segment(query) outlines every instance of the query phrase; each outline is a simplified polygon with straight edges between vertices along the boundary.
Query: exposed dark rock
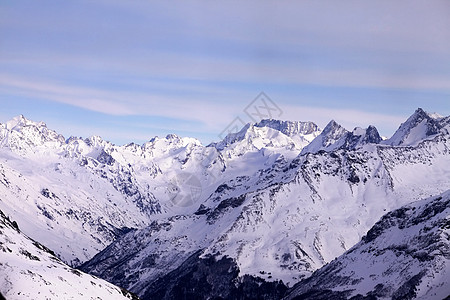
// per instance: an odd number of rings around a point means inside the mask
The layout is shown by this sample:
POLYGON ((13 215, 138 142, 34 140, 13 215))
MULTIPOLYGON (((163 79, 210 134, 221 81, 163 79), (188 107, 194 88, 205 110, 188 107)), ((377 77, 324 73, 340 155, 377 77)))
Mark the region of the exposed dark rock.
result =
POLYGON ((239 197, 226 199, 220 202, 218 206, 211 212, 208 215, 208 221, 212 221, 212 222, 216 219, 222 214, 229 208, 235 208, 241 206, 244 202, 246 198, 246 194, 244 194, 240 196, 239 197))
POLYGON ((109 165, 112 166, 115 162, 114 158, 109 154, 102 150, 100 154, 97 157, 97 161, 103 164, 109 165))
POLYGON ((197 215, 203 215, 207 214, 210 210, 210 208, 208 208, 204 205, 202 203, 194 214, 197 215))
POLYGON ((417 294, 416 293, 416 288, 420 283, 422 278, 425 274, 425 272, 420 272, 412 277, 396 290, 392 296, 392 300, 407 300, 414 299, 417 294))
POLYGON ((154 282, 147 288, 147 292, 140 298, 145 299, 158 299, 162 300, 177 299, 190 299, 194 300, 213 299, 281 299, 288 288, 281 282, 268 282, 260 278, 246 275, 239 279, 239 269, 234 260, 228 257, 223 257, 219 259, 213 256, 208 256, 204 258, 199 257, 202 251, 197 251, 192 255, 179 267, 165 276, 160 278, 154 282))

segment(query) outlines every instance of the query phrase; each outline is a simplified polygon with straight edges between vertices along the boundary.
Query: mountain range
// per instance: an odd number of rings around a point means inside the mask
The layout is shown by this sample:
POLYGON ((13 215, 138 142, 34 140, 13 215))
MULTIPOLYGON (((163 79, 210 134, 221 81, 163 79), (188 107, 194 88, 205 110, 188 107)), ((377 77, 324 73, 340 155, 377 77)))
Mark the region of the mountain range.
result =
MULTIPOLYGON (((21 115, 0 126, 0 206, 6 230, 0 229, 3 238, 21 245, 0 252, 1 261, 9 261, 12 254, 19 263, 12 265, 0 264, 0 271, 12 278, 17 274, 40 286, 34 279, 39 273, 28 264, 29 256, 21 254, 21 248, 40 260, 32 261, 43 270, 51 269, 50 261, 68 274, 43 281, 65 289, 61 282, 85 286, 76 278, 95 276, 125 289, 108 286, 107 290, 125 291, 119 296, 135 297, 128 289, 143 299, 279 299, 285 297, 289 299, 414 299, 441 299, 450 294, 448 275, 450 266, 448 191, 450 187, 450 117, 444 117, 417 109, 389 139, 382 139, 374 125, 349 131, 332 120, 322 131, 315 123, 266 120, 244 126, 238 133, 231 133, 221 141, 205 146, 195 139, 169 135, 163 138, 155 137, 142 145, 132 144, 117 146, 96 136, 85 139, 76 137, 65 138, 40 122, 33 122, 21 115), (17 220, 16 232, 8 220, 17 220)), ((13 299, 22 288, 9 279, 0 288, 5 297, 13 299)))

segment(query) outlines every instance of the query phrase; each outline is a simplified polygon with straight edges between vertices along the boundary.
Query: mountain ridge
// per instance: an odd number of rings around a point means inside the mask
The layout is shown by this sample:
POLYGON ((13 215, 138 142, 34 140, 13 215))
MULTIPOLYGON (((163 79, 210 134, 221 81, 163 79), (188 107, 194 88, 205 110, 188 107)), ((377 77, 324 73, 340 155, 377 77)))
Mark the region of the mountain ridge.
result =
MULTIPOLYGON (((253 286, 253 280, 282 281, 283 285, 290 286, 304 279, 352 247, 387 212, 429 195, 442 193, 448 188, 450 139, 447 125, 450 118, 435 117, 441 129, 433 135, 419 135, 414 144, 393 145, 381 139, 375 127, 359 128, 349 131, 332 120, 322 132, 314 123, 267 120, 245 126, 239 133, 224 139, 219 147, 215 144, 204 146, 196 139, 168 135, 164 138, 155 137, 142 145, 130 144, 117 146, 96 136, 84 139, 73 137, 67 139, 48 129, 43 122, 32 122, 22 117, 8 125, 0 125, 1 146, 0 153, 0 200, 0 208, 15 219, 24 220, 21 226, 26 233, 55 251, 58 256, 73 266, 82 266, 83 270, 126 288, 143 296, 158 279, 179 268, 196 252, 202 249, 199 266, 203 266, 201 259, 211 256, 230 258, 238 269, 240 278, 247 276, 249 286, 253 286)), ((401 127, 397 132, 409 137, 424 119, 401 127)))

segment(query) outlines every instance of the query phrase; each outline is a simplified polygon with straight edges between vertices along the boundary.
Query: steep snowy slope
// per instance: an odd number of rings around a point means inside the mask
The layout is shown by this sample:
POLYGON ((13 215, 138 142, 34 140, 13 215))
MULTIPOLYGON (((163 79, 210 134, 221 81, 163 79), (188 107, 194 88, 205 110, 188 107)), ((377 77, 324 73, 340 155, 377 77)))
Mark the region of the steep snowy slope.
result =
MULTIPOLYGON (((248 274, 268 280, 282 280, 287 284, 292 284, 305 277, 343 253, 356 243, 383 214, 410 202, 430 195, 440 193, 450 188, 450 162, 449 158, 450 139, 448 134, 426 139, 414 147, 396 147, 363 143, 354 149, 342 147, 333 151, 302 154, 292 161, 280 156, 273 164, 248 176, 239 176, 223 182, 210 196, 198 205, 195 214, 184 214, 156 221, 148 228, 130 233, 111 245, 82 268, 87 271, 144 295, 156 279, 177 268, 196 251, 202 250, 203 255, 224 255, 233 259, 237 264, 241 275, 248 274)), ((356 132, 351 136, 363 136, 356 132)), ((371 129, 364 132, 375 132, 371 129)))
POLYGON ((106 184, 104 179, 94 176, 87 169, 72 161, 62 158, 49 158, 43 155, 40 160, 26 159, 5 150, 0 150, 0 208, 17 220, 21 221, 23 231, 52 248, 65 261, 76 266, 80 262, 90 258, 126 231, 130 227, 144 227, 147 223, 147 217, 130 199, 125 197, 110 184, 106 184))
POLYGON ((419 107, 412 116, 407 121, 403 123, 391 138, 385 141, 386 144, 396 146, 400 145, 405 146, 413 146, 425 139, 434 137, 440 133, 448 134, 450 127, 450 117, 445 118, 436 114, 429 114, 419 107))
POLYGON ((69 267, 58 259, 51 250, 21 233, 18 224, 10 220, 0 209, 0 292, 7 300, 39 299, 138 299, 135 295, 125 290, 115 286, 103 280, 69 267))
POLYGON ((441 195, 433 197, 404 206, 385 215, 372 227, 359 243, 341 256, 316 272, 309 278, 297 284, 286 299, 423 299, 429 300, 434 299, 440 300, 450 296, 450 190, 441 195))

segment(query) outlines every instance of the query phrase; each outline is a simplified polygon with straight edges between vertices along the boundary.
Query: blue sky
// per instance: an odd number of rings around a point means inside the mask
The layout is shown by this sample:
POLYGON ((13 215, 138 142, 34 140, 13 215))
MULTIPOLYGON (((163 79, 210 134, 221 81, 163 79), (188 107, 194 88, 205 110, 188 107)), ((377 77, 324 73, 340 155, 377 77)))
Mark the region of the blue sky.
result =
POLYGON ((450 1, 317 1, 101 1, 17 1, 0 2, 0 122, 4 122, 19 114, 36 121, 43 121, 66 137, 98 135, 117 144, 132 142, 142 143, 157 135, 164 136, 169 133, 199 138, 205 144, 219 139, 219 134, 237 117, 246 122, 252 121, 243 111, 263 90, 282 111, 278 119, 312 121, 323 127, 333 118, 348 129, 375 125, 383 135, 390 136, 417 107, 450 116, 450 1))

